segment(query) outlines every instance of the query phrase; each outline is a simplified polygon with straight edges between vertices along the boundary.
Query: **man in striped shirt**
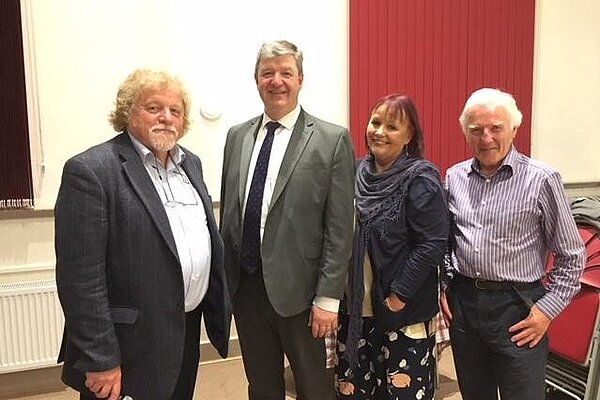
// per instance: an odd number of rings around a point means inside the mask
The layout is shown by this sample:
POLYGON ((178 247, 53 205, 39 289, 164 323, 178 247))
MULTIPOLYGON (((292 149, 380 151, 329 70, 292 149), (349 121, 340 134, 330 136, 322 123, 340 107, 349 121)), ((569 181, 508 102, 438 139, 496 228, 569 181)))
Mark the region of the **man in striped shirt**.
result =
POLYGON ((548 347, 546 331, 551 320, 563 310, 580 288, 579 280, 585 261, 585 250, 569 208, 559 174, 551 168, 518 152, 512 144, 523 117, 512 96, 499 90, 483 88, 474 92, 467 101, 459 119, 467 142, 475 156, 448 169, 446 179, 449 206, 454 222, 454 251, 446 266, 442 286, 441 306, 450 325, 451 340, 460 389, 464 399, 496 399, 498 391, 503 399, 544 399, 544 378, 548 347), (554 268, 544 281, 546 260, 550 251, 555 254, 554 268))

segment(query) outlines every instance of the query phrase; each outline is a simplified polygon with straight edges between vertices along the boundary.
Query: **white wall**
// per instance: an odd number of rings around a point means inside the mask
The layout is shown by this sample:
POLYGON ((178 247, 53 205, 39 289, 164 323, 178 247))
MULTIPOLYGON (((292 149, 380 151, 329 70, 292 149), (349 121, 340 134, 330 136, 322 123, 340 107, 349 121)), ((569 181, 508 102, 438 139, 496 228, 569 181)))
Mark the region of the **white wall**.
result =
MULTIPOLYGON (((115 135, 107 121, 118 86, 133 69, 143 67, 167 69, 179 75, 187 84, 192 94, 194 123, 182 143, 201 157, 208 186, 214 200, 219 198, 222 149, 228 127, 262 113, 262 105, 253 80, 255 58, 261 43, 277 39, 287 39, 297 44, 304 53, 304 85, 300 99, 305 108, 320 117, 345 126, 348 120, 348 88, 347 1, 302 1, 264 0, 256 1, 230 0, 208 1, 184 0, 22 0, 24 10, 28 13, 29 50, 34 52, 34 75, 37 85, 38 115, 44 171, 35 209, 51 210, 54 205, 64 162, 71 156, 115 135), (200 105, 223 113, 219 120, 211 122, 200 117, 200 105)), ((31 218, 1 218, 0 230, 0 282, 16 282, 52 278, 54 274, 53 220, 49 215, 31 218)))
POLYGON ((255 58, 261 44, 266 41, 283 38, 293 41, 305 52, 305 78, 300 100, 307 110, 323 118, 347 126, 348 94, 347 1, 306 0, 301 2, 276 0, 247 1, 143 0, 30 0, 33 24, 33 45, 36 56, 41 131, 45 168, 41 191, 35 208, 51 209, 54 204, 64 161, 71 156, 114 135, 106 120, 119 84, 134 69, 140 67, 163 68, 175 72, 186 82, 192 93, 194 125, 182 142, 202 158, 209 190, 216 201, 219 197, 222 148, 228 127, 259 114, 263 109, 253 79, 255 58), (223 111, 221 119, 215 122, 207 122, 199 116, 200 105, 223 111))
POLYGON ((535 61, 532 140, 532 156, 548 162, 561 172, 564 181, 568 183, 589 182, 600 182, 600 0, 537 0, 537 33, 535 61))

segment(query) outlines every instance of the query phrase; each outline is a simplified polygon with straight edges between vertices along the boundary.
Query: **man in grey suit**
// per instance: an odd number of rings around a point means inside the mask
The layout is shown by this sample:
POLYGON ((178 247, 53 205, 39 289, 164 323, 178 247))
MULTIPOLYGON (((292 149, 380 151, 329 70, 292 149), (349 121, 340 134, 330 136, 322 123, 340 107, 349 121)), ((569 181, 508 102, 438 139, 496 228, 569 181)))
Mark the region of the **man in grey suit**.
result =
POLYGON ((107 398, 113 400, 128 396, 134 399, 192 399, 199 360, 200 321, 203 315, 209 338, 222 357, 227 355, 231 310, 223 265, 223 247, 213 213, 211 199, 204 184, 200 159, 188 150, 176 144, 189 127, 190 97, 180 81, 166 72, 136 69, 120 86, 110 121, 119 134, 111 140, 91 148, 66 162, 55 210, 55 238, 57 286, 66 321, 59 361, 64 361, 63 381, 81 393, 81 399, 107 398))
POLYGON ((249 385, 248 391, 250 400, 281 400, 285 398, 283 371, 285 353, 293 372, 298 400, 326 400, 334 397, 332 372, 327 370, 324 337, 337 329, 338 305, 344 289, 352 243, 354 162, 352 145, 347 129, 325 122, 310 115, 299 106, 298 97, 303 81, 302 54, 295 45, 286 41, 276 41, 262 45, 258 55, 255 70, 255 81, 264 106, 264 114, 231 128, 225 144, 221 194, 221 231, 225 245, 225 264, 229 287, 234 300, 234 314, 249 385))

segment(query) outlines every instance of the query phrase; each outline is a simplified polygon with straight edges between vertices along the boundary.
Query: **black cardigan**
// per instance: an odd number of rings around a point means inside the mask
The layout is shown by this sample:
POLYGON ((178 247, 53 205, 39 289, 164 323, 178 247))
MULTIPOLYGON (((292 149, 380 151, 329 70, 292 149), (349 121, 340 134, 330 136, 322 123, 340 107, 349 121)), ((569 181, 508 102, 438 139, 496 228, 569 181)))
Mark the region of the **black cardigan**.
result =
MULTIPOLYGON (((409 184, 404 201, 399 203, 398 217, 394 220, 382 215, 370 222, 369 234, 366 243, 373 271, 373 279, 372 301, 376 327, 381 330, 396 330, 404 326, 420 322, 429 321, 439 310, 437 293, 438 287, 438 267, 441 263, 446 249, 449 225, 448 213, 443 189, 438 174, 431 174, 426 171, 413 179, 409 184), (384 305, 384 300, 391 292, 395 292, 400 299, 406 302, 405 308, 399 312, 392 312, 384 305)), ((364 228, 359 221, 356 230, 354 257, 364 258, 364 252, 359 243, 363 242, 360 238, 364 233, 364 228)))

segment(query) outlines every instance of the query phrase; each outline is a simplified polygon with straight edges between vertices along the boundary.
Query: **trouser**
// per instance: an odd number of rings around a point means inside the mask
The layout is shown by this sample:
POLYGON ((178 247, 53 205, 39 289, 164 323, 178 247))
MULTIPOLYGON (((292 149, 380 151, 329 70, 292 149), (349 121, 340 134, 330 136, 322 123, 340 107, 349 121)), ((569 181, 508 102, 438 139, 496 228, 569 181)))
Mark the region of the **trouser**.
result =
POLYGON ((284 363, 284 354, 288 360, 293 373, 296 392, 298 400, 330 400, 334 398, 333 369, 326 369, 325 338, 313 338, 308 323, 310 315, 310 309, 291 317, 283 317, 277 314, 269 302, 264 285, 261 270, 251 275, 242 272, 240 283, 234 299, 234 314, 246 375, 249 383, 248 394, 250 400, 285 400, 284 363))
POLYGON ((185 345, 183 355, 182 365, 175 389, 170 400, 192 400, 195 388, 196 379, 198 371, 200 356, 200 348, 201 316, 199 306, 196 310, 186 313, 185 340, 185 345))
POLYGON ((475 287, 474 280, 458 276, 453 280, 447 293, 453 318, 450 325, 450 335, 455 365, 462 397, 466 400, 486 400, 497 399, 498 391, 503 400, 543 400, 545 395, 545 367, 548 351, 548 340, 547 335, 532 349, 527 345, 520 347, 511 341, 512 333, 508 332, 509 327, 526 318, 530 311, 526 301, 535 302, 547 292, 540 282, 517 289, 505 284, 503 287, 488 289, 475 287))
MULTIPOLYGON (((179 376, 173 393, 169 400, 192 400, 194 392, 199 363, 200 353, 200 331, 201 317, 200 308, 196 309, 185 314, 185 338, 182 363, 179 376)), ((80 392, 80 400, 98 400, 91 391, 80 392)), ((140 400, 136 398, 132 400, 140 400)), ((153 351, 149 348, 148 351, 153 351)))

